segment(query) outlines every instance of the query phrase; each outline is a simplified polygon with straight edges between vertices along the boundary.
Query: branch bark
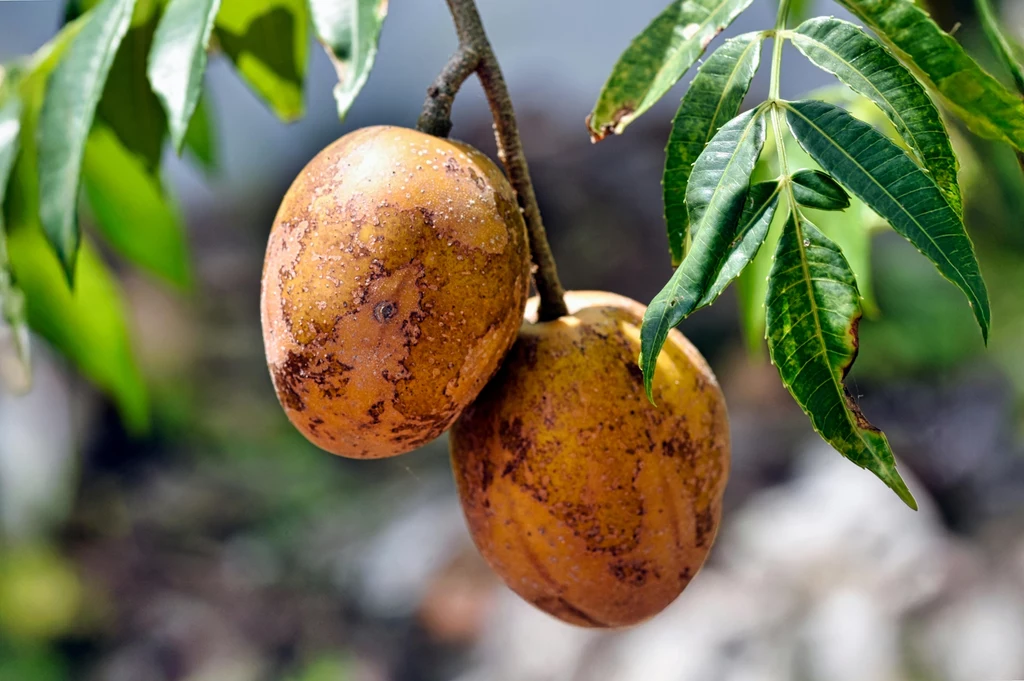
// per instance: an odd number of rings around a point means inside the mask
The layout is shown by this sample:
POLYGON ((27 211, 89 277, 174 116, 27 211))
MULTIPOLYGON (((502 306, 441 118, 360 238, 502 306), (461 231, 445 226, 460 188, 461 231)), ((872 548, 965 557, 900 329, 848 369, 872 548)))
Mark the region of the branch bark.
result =
POLYGON ((525 220, 535 269, 534 280, 540 300, 538 315, 539 321, 551 321, 567 314, 563 288, 558 277, 556 264, 548 242, 520 138, 511 99, 496 57, 488 40, 474 0, 447 0, 459 40, 459 47, 430 88, 418 124, 419 130, 446 138, 452 127, 450 117, 453 100, 463 82, 475 71, 487 97, 494 121, 498 155, 504 165, 525 220))

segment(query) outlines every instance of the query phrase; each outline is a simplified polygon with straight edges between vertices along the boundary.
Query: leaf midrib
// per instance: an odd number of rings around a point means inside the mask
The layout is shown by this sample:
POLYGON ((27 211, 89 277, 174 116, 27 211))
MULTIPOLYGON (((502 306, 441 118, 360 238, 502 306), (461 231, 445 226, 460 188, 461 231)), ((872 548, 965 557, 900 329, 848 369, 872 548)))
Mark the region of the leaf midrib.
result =
MULTIPOLYGON (((841 383, 828 359, 829 349, 825 340, 824 333, 821 323, 816 299, 805 251, 802 224, 802 217, 799 211, 795 209, 790 213, 796 231, 798 252, 814 320, 816 332, 815 337, 819 342, 822 352, 821 356, 828 365, 831 381, 836 390, 839 402, 843 403, 845 420, 851 427, 857 438, 878 464, 885 464, 866 440, 862 431, 853 420, 850 410, 845 402, 841 383)), ((827 381, 819 385, 809 395, 814 395, 827 381)), ((805 408, 810 409, 810 405, 806 403, 805 408)), ((812 425, 818 429, 812 418, 812 425)), ((802 371, 803 367, 797 371, 802 371)))

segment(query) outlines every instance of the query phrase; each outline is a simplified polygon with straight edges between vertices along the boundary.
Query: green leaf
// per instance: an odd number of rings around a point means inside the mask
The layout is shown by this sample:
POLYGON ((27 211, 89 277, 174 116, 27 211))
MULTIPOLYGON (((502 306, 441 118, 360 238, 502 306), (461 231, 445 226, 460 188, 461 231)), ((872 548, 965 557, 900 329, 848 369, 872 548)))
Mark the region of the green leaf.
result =
POLYGON ((857 327, 861 317, 860 298, 854 276, 838 247, 795 212, 786 224, 776 251, 766 298, 768 343, 772 358, 786 387, 810 419, 815 430, 844 456, 879 477, 911 508, 917 509, 916 502, 897 471, 894 457, 884 434, 868 422, 845 387, 844 380, 856 356, 858 345, 857 327))
POLYGON ((120 45, 109 73, 97 111, 97 119, 107 124, 117 135, 125 146, 139 157, 152 173, 158 172, 167 130, 167 120, 160 102, 150 85, 146 71, 147 56, 151 50, 159 18, 159 0, 137 0, 129 29, 120 45))
POLYGON ((795 23, 803 20, 811 16, 815 5, 815 0, 791 0, 789 7, 789 19, 795 23))
POLYGON ((352 104, 369 77, 377 53, 379 36, 388 8, 388 0, 309 0, 311 15, 317 34, 336 70, 338 82, 334 89, 339 119, 344 120, 352 104))
POLYGON ((61 273, 61 265, 47 246, 39 225, 17 225, 11 230, 9 241, 12 267, 26 297, 29 325, 77 364, 83 374, 115 399, 127 427, 136 433, 147 428, 149 418, 146 391, 131 348, 124 304, 116 281, 86 240, 77 253, 75 288, 70 290, 61 273))
POLYGON ((1021 59, 1019 49, 1000 27, 1000 20, 988 0, 974 0, 983 29, 990 44, 1013 79, 1019 93, 1024 93, 1024 63, 1021 59))
POLYGON ((861 303, 866 316, 875 317, 879 313, 873 286, 874 275, 872 265, 872 244, 874 236, 882 229, 887 229, 888 225, 857 198, 851 198, 850 207, 842 211, 822 211, 805 208, 801 213, 810 220, 830 239, 838 245, 856 277, 862 298, 861 303))
POLYGON ((95 126, 87 143, 83 174, 83 183, 87 199, 101 232, 115 249, 125 258, 182 289, 188 288, 191 280, 187 246, 179 215, 172 207, 159 182, 120 142, 110 130, 102 126, 95 126))
POLYGON ((768 276, 773 264, 773 255, 786 218, 787 212, 776 211, 761 248, 737 279, 736 286, 741 326, 747 351, 753 357, 762 359, 765 348, 765 313, 764 302, 767 289, 768 276))
POLYGON ((215 31, 220 46, 233 63, 237 71, 254 92, 263 99, 280 119, 289 122, 301 117, 304 108, 303 93, 308 54, 308 15, 305 0, 224 0, 216 19, 215 31))
POLYGON ((837 0, 861 19, 908 65, 921 80, 940 95, 944 103, 978 135, 1002 141, 1024 151, 1024 102, 978 65, 950 35, 943 31, 926 12, 909 0, 837 0))
POLYGON ((789 126, 800 144, 821 167, 857 196, 930 259, 944 276, 960 288, 966 295, 986 340, 990 322, 990 310, 988 296, 972 244, 960 216, 949 205, 933 180, 898 147, 871 126, 858 120, 842 109, 824 102, 803 101, 785 104, 789 126))
MULTIPOLYGON (((755 228, 762 222, 754 216, 749 223, 741 224, 752 173, 765 140, 765 123, 762 109, 755 109, 735 118, 720 129, 696 161, 687 192, 691 221, 696 225, 693 245, 667 285, 650 304, 644 317, 641 333, 642 343, 640 365, 643 372, 648 398, 652 399, 652 381, 656 362, 669 331, 699 306, 727 262, 738 252, 732 266, 740 269, 753 255, 760 243, 755 228)), ((763 199, 763 190, 757 190, 756 199, 763 199)), ((720 284, 723 290, 731 277, 720 284)), ((772 202, 765 198, 765 207, 772 202)))
POLYGON ((958 163, 947 132, 938 110, 927 93, 912 74, 880 44, 855 25, 833 18, 816 18, 798 27, 792 35, 792 43, 815 64, 836 76, 856 92, 870 99, 885 113, 908 146, 913 150, 956 212, 962 215, 962 199, 957 179, 958 163))
POLYGON ((26 321, 23 294, 16 284, 11 273, 6 241, 6 232, 2 209, 8 182, 18 151, 18 139, 20 128, 21 102, 16 96, 8 95, 0 108, 0 321, 0 380, 15 392, 23 392, 31 386, 31 366, 29 356, 29 339, 26 321), (13 351, 8 355, 5 344, 13 351))
POLYGON ((689 242, 689 217, 685 202, 687 185, 694 163, 719 128, 737 115, 759 64, 763 34, 749 33, 727 41, 706 60, 691 83, 673 120, 672 129, 667 147, 663 184, 663 195, 672 263, 677 266, 681 261, 689 242))
POLYGON ((81 169, 85 144, 106 79, 118 47, 128 28, 135 0, 104 0, 88 16, 49 80, 39 122, 39 164, 40 218, 47 237, 56 250, 69 282, 73 276, 80 236, 76 213, 81 169))
POLYGON ((850 207, 850 197, 842 187, 828 174, 815 170, 800 170, 792 175, 791 181, 794 197, 798 204, 811 208, 829 211, 841 211, 850 207))
POLYGON ((148 409, 144 386, 130 351, 124 307, 112 276, 87 243, 77 254, 77 285, 72 293, 61 274, 61 266, 46 242, 39 219, 39 182, 36 133, 48 78, 78 33, 90 21, 88 16, 65 26, 58 35, 35 54, 17 88, 23 104, 21 150, 16 162, 5 206, 9 229, 9 252, 12 269, 24 294, 29 325, 79 366, 84 375, 114 397, 129 428, 140 431, 148 421, 148 409))
POLYGON ((153 90, 160 100, 166 113, 172 141, 176 150, 180 153, 189 128, 189 122, 199 102, 207 60, 207 50, 215 19, 221 4, 220 0, 170 0, 156 30, 149 55, 147 74, 153 90))
POLYGON ((776 181, 758 183, 751 186, 745 202, 744 210, 739 220, 736 235, 730 243, 724 260, 717 264, 717 274, 698 304, 698 309, 712 304, 724 291, 733 280, 737 278, 756 255, 764 242, 777 209, 782 186, 776 181))
POLYGON ((702 54, 711 40, 751 4, 752 0, 675 0, 637 37, 620 57, 602 90, 587 123, 592 139, 597 142, 610 134, 619 134, 636 118, 648 109, 673 87, 702 54))
POLYGON ((204 94, 200 98, 190 121, 184 142, 185 146, 206 171, 210 171, 215 169, 217 165, 217 156, 213 118, 208 101, 208 97, 204 94))

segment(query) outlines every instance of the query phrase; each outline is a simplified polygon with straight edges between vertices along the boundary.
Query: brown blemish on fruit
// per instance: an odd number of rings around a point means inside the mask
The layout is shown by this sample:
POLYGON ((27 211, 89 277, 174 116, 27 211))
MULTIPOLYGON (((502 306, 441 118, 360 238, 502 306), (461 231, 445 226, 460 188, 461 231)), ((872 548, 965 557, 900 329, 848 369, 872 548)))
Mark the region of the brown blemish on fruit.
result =
POLYGON ((284 408, 295 425, 315 443, 332 452, 353 457, 380 457, 402 453, 439 435, 473 399, 499 365, 520 324, 529 281, 528 247, 521 214, 505 209, 516 200, 501 171, 482 154, 463 144, 397 128, 377 127, 355 131, 326 148, 301 172, 284 198, 269 239, 263 277, 261 311, 268 362, 284 408), (292 354, 306 358, 307 368, 297 371, 287 364, 292 354), (451 174, 443 165, 450 158, 456 159, 460 170, 451 174))
POLYGON ((378 304, 374 309, 374 316, 377 321, 382 323, 387 321, 394 317, 397 312, 397 306, 393 303, 389 301, 385 301, 378 304))
MULTIPOLYGON (((566 298, 572 315, 549 323, 527 323, 498 373, 473 405, 456 421, 451 438, 452 462, 465 514, 474 540, 483 555, 514 591, 558 618, 585 626, 626 626, 650 617, 675 599, 703 563, 716 532, 729 462, 728 424, 723 397, 705 361, 677 330, 670 334, 656 369, 654 391, 658 407, 651 406, 634 371, 644 306, 612 294, 570 293, 566 298)), ((527 307, 527 319, 535 318, 536 300, 527 307)))
POLYGON ((647 580, 649 569, 648 562, 641 560, 619 560, 609 564, 609 569, 612 574, 618 581, 630 584, 635 587, 642 587, 647 580))

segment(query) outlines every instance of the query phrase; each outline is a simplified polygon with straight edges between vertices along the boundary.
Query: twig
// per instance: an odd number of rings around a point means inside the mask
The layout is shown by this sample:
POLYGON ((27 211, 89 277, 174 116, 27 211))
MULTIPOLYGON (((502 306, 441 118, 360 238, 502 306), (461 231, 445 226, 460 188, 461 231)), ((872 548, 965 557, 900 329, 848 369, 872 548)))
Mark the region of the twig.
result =
POLYGON ((549 245, 522 146, 510 96, 498 63, 487 37, 474 0, 446 0, 455 24, 459 42, 459 48, 430 88, 418 124, 420 130, 443 137, 449 133, 452 125, 450 118, 452 102, 462 83, 475 71, 487 97, 493 116, 499 158, 504 164, 526 223, 533 261, 536 267, 534 280, 540 299, 538 317, 540 321, 551 321, 567 314, 563 288, 559 280, 555 261, 549 245))

